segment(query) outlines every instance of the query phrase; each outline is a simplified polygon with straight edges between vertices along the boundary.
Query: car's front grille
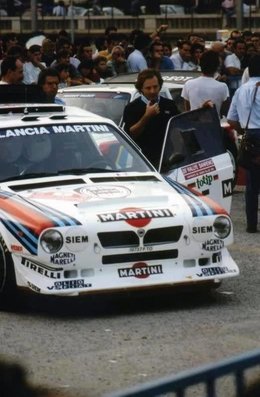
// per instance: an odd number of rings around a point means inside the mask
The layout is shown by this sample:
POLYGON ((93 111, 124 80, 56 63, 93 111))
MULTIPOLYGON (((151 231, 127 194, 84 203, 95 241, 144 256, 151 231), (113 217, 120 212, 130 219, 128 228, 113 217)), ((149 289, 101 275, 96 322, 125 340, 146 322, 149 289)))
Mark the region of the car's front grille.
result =
POLYGON ((178 251, 179 250, 175 249, 173 250, 159 251, 155 251, 131 253, 115 255, 106 255, 102 257, 102 264, 106 265, 113 264, 121 263, 134 262, 144 261, 157 260, 174 259, 178 257, 178 251))
POLYGON ((102 247, 107 249, 112 248, 138 247, 142 241, 144 246, 148 246, 162 244, 167 244, 176 243, 180 238, 184 226, 173 226, 170 227, 150 229, 140 237, 137 232, 131 231, 102 232, 98 233, 98 237, 102 247))
POLYGON ((172 226, 174 227, 157 228, 148 230, 144 237, 143 242, 144 245, 162 244, 166 244, 175 243, 179 241, 183 228, 183 226, 172 226))
POLYGON ((139 238, 137 234, 135 232, 131 231, 118 231, 116 232, 104 232, 98 233, 98 237, 103 248, 113 248, 132 247, 138 247, 139 245, 139 238))

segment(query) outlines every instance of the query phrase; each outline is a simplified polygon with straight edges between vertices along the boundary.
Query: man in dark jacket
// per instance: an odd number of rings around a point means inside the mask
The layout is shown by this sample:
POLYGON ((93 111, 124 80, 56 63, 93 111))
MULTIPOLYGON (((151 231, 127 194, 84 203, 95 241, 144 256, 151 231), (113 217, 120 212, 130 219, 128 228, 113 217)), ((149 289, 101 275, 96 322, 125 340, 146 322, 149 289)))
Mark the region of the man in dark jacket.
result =
POLYGON ((171 100, 160 96, 160 92, 163 82, 160 72, 153 69, 145 69, 139 73, 136 84, 136 87, 141 94, 141 96, 126 106, 123 117, 124 127, 125 130, 140 147, 145 156, 149 159, 154 166, 158 167, 167 125, 170 118, 179 113, 175 103, 171 100))

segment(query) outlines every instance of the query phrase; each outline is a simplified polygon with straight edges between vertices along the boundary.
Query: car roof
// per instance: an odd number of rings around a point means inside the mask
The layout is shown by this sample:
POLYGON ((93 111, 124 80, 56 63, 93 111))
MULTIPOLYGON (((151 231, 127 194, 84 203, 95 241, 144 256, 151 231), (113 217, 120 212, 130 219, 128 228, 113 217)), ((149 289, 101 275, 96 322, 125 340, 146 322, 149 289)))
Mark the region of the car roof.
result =
POLYGON ((80 93, 88 91, 103 92, 103 91, 110 92, 108 91, 114 92, 116 91, 121 92, 125 92, 131 94, 136 91, 136 90, 135 86, 131 83, 125 84, 127 85, 119 84, 110 84, 105 83, 101 84, 81 85, 75 86, 65 87, 58 90, 59 94, 72 92, 75 93, 75 92, 80 93))
MULTIPOLYGON (((201 72, 197 71, 183 70, 168 70, 164 71, 160 71, 160 73, 165 83, 166 82, 174 83, 177 85, 182 85, 188 80, 196 78, 200 76, 201 72)), ((105 79, 105 83, 112 84, 133 84, 135 83, 137 79, 138 73, 125 73, 127 74, 122 74, 105 79)))
POLYGON ((0 105, 0 119, 1 127, 5 129, 8 125, 13 127, 20 126, 25 122, 31 122, 36 123, 40 122, 46 124, 53 124, 58 121, 61 122, 82 122, 82 121, 90 123, 109 123, 117 126, 113 121, 83 109, 76 107, 51 104, 45 104, 22 104, 4 105, 0 105))
MULTIPOLYGON (((58 90, 58 95, 69 94, 71 93, 72 95, 77 94, 83 94, 87 92, 101 92, 122 93, 126 93, 130 95, 132 99, 140 95, 138 91, 135 87, 133 83, 129 82, 124 84, 116 84, 118 83, 112 84, 103 83, 101 84, 81 85, 62 88, 58 90)), ((161 91, 166 93, 166 97, 170 97, 168 86, 168 81, 167 84, 163 84, 161 91)))

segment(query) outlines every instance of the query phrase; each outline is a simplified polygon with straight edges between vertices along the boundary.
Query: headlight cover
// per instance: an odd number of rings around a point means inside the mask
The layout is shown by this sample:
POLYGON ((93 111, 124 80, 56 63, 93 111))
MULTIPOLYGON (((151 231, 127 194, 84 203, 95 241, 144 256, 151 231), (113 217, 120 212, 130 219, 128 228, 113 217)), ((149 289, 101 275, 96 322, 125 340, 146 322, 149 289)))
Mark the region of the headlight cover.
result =
POLYGON ((230 219, 224 216, 220 216, 216 218, 213 225, 214 231, 214 233, 218 238, 223 239, 229 236, 229 235, 231 231, 231 223, 230 219))
POLYGON ((60 232, 56 230, 52 229, 49 229, 42 234, 40 242, 41 246, 46 253, 51 254, 58 252, 62 247, 63 245, 63 238, 60 232))

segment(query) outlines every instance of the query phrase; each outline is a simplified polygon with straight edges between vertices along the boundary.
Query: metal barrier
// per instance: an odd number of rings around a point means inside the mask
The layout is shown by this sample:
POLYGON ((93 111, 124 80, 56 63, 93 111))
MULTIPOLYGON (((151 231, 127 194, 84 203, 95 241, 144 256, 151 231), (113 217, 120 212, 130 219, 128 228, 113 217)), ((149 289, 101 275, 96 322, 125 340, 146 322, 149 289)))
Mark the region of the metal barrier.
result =
MULTIPOLYGON (((226 397, 230 396, 243 397, 246 389, 246 380, 245 371, 250 368, 260 366, 260 349, 257 350, 250 351, 240 355, 229 358, 219 362, 203 366, 190 370, 184 371, 176 375, 162 378, 149 382, 143 384, 139 386, 135 386, 125 390, 106 395, 105 397, 149 397, 162 396, 168 393, 175 393, 176 397, 184 397, 188 388, 195 385, 204 384, 205 386, 205 396, 210 397, 217 397, 216 381, 228 375, 234 379, 234 385, 235 393, 228 393, 222 394, 222 397, 226 397)), ((258 373, 258 380, 260 384, 260 373, 258 373)), ((253 397, 259 397, 259 392, 258 394, 253 397)), ((201 393, 199 397, 203 397, 201 393)))
MULTIPOLYGON (((221 13, 215 14, 192 14, 168 15, 162 14, 157 16, 151 15, 141 15, 137 17, 133 17, 129 15, 117 16, 93 16, 61 17, 45 16, 38 14, 37 23, 37 29, 49 34, 54 33, 62 29, 70 30, 72 25, 76 34, 103 34, 107 25, 116 25, 121 33, 128 33, 134 29, 141 29, 148 33, 152 32, 162 24, 168 23, 168 28, 165 34, 167 36, 178 35, 176 36, 187 34, 191 32, 216 36, 216 30, 223 28, 223 18, 221 13)), ((31 15, 23 15, 14 17, 0 16, 0 34, 10 33, 11 32, 27 34, 32 33, 32 20, 31 15)), ((249 27, 255 31, 259 31, 260 23, 260 12, 256 12, 250 17, 244 17, 244 29, 249 27)), ((236 19, 232 18, 230 29, 236 29, 236 19)))

